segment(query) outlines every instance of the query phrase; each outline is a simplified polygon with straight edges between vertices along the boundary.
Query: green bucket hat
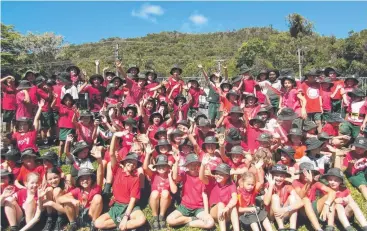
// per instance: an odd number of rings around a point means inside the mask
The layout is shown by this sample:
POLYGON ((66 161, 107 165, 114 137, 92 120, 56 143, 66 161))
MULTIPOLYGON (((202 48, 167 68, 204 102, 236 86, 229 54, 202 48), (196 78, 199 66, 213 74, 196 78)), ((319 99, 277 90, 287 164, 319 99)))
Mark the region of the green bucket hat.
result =
POLYGON ((325 179, 329 176, 334 176, 342 180, 342 182, 341 186, 344 187, 346 186, 345 181, 344 173, 343 173, 341 169, 337 168, 332 168, 328 170, 326 174, 322 175, 321 179, 325 179))
POLYGON ((184 165, 186 168, 189 164, 194 163, 201 163, 200 159, 199 158, 196 154, 192 153, 191 153, 187 155, 185 164, 184 165))
POLYGON ((42 84, 46 83, 47 79, 46 78, 42 76, 38 76, 35 80, 35 84, 36 86, 40 86, 42 84))
POLYGON ((21 80, 19 83, 18 88, 17 86, 17 90, 21 90, 28 89, 32 88, 32 87, 31 83, 27 80, 21 80))
POLYGON ((100 80, 100 84, 102 84, 104 81, 104 79, 102 75, 98 74, 96 74, 92 75, 89 79, 89 83, 92 84, 94 79, 96 79, 96 78, 100 80))
POLYGON ((240 74, 239 76, 233 77, 231 83, 232 81, 232 85, 233 85, 238 82, 243 80, 241 79, 243 78, 240 74))
POLYGON ((367 150, 367 139, 363 137, 357 137, 352 145, 353 146, 362 148, 366 150, 367 150))
POLYGON ((167 130, 163 127, 159 127, 154 135, 154 139, 158 140, 158 135, 162 133, 166 135, 164 136, 167 136, 167 130))
POLYGON ((242 146, 236 145, 237 146, 233 146, 228 154, 232 155, 233 154, 238 155, 242 155, 244 154, 244 150, 243 150, 242 146))
POLYGON ((261 123, 260 129, 261 128, 265 127, 265 122, 258 116, 256 116, 249 121, 249 122, 251 126, 254 126, 254 123, 257 122, 261 123))
POLYGON ((329 136, 326 132, 322 132, 318 134, 317 137, 320 141, 326 141, 332 139, 332 136, 329 136))
POLYGON ((127 73, 131 73, 131 70, 135 68, 137 70, 137 74, 139 74, 140 70, 138 66, 135 64, 129 64, 129 69, 128 67, 127 73))
POLYGON ((328 67, 324 69, 324 75, 328 77, 329 76, 329 72, 334 71, 335 72, 337 77, 341 75, 340 72, 338 72, 335 68, 331 67, 328 67))
POLYGON ((158 166, 169 166, 168 161, 168 157, 165 155, 158 155, 156 159, 156 164, 152 166, 155 168, 158 166))
POLYGON ((254 94, 250 93, 251 94, 246 94, 245 98, 246 102, 249 98, 254 98, 255 99, 255 103, 259 102, 258 101, 258 99, 254 94))
POLYGON ((184 146, 188 146, 192 148, 192 150, 194 146, 193 145, 191 141, 187 138, 180 141, 182 142, 179 144, 179 151, 182 151, 182 147, 184 146))
POLYGON ((126 154, 126 157, 120 162, 124 165, 125 162, 129 160, 137 161, 137 167, 135 168, 138 168, 142 166, 142 162, 139 160, 139 156, 134 152, 129 152, 127 156, 126 154))
POLYGON ((147 79, 149 75, 152 75, 153 76, 153 80, 157 79, 157 75, 158 76, 156 72, 153 70, 149 70, 148 72, 147 70, 145 74, 147 79))
POLYGON ((238 100, 240 96, 236 91, 231 89, 232 90, 228 91, 227 95, 226 93, 226 97, 228 100, 230 95, 235 95, 237 97, 237 101, 238 100))
POLYGON ((137 124, 136 120, 135 120, 131 118, 128 118, 122 122, 124 123, 122 124, 127 125, 125 124, 130 125, 134 128, 137 128, 137 124))
POLYGON ((298 116, 294 111, 293 109, 289 108, 283 108, 278 115, 278 119, 281 120, 293 120, 297 118, 298 116))
POLYGON ((303 134, 301 129, 297 128, 291 128, 288 134, 289 135, 302 136, 303 134))
POLYGON ((33 73, 35 76, 37 73, 37 72, 32 70, 28 70, 23 74, 22 79, 26 79, 26 77, 29 73, 33 73))
POLYGON ((230 173, 231 167, 228 165, 224 163, 219 163, 221 164, 217 165, 215 169, 211 171, 212 175, 216 175, 214 174, 218 172, 226 175, 230 175, 230 173))
POLYGON ((240 114, 241 117, 243 114, 244 114, 240 107, 236 106, 233 106, 230 110, 229 115, 234 114, 240 114))
POLYGON ((202 149, 205 150, 206 150, 206 144, 214 144, 216 145, 216 149, 220 148, 219 147, 219 144, 216 138, 217 137, 211 136, 207 136, 209 137, 206 137, 203 144, 202 145, 202 149))
POLYGON ((172 145, 167 141, 169 140, 158 140, 158 142, 156 146, 155 145, 155 150, 159 153, 160 153, 159 151, 159 147, 163 146, 167 146, 168 147, 168 151, 171 151, 172 149, 172 145))
POLYGON ((306 120, 305 122, 304 120, 303 129, 305 131, 309 131, 313 129, 317 128, 317 126, 315 122, 314 121, 306 120))
POLYGON ((353 89, 352 91, 347 93, 348 96, 351 97, 355 96, 358 97, 365 97, 365 93, 362 89, 356 88, 358 89, 353 89))
POLYGON ((272 138, 272 135, 268 133, 261 133, 256 139, 257 141, 266 142, 270 142, 272 138))
POLYGON ((240 67, 240 71, 239 74, 241 75, 247 73, 248 73, 253 69, 249 67, 245 64, 244 64, 240 67))
POLYGON ((77 142, 74 146, 73 150, 71 152, 72 155, 77 156, 79 152, 83 150, 85 148, 89 148, 90 146, 84 141, 79 141, 81 142, 77 142))
POLYGON ((330 87, 333 87, 334 85, 334 84, 330 78, 328 77, 324 77, 326 78, 322 78, 324 79, 320 81, 321 84, 325 83, 329 84, 330 87))
POLYGON ((294 157, 295 153, 296 153, 295 149, 291 146, 286 145, 286 146, 283 147, 278 149, 277 150, 278 155, 281 155, 283 153, 287 155, 289 157, 295 162, 296 161, 294 157))
POLYGON ((319 171, 315 169, 314 165, 312 163, 304 162, 299 165, 299 172, 296 172, 295 175, 299 175, 304 173, 303 172, 304 170, 309 171, 310 171, 314 174, 317 175, 315 174, 320 174, 320 172, 319 171))
POLYGON ((316 149, 321 147, 324 143, 325 142, 321 141, 318 139, 314 137, 312 137, 310 138, 305 141, 306 147, 307 148, 306 151, 308 151, 316 149))
POLYGON ((78 172, 78 173, 76 181, 76 186, 79 187, 80 187, 79 179, 83 176, 89 176, 91 177, 93 182, 97 181, 96 180, 96 175, 94 171, 94 170, 87 168, 81 168, 78 172))
POLYGON ((287 167, 285 165, 279 164, 277 164, 273 166, 272 167, 270 171, 271 174, 278 174, 276 173, 285 174, 287 177, 291 177, 291 175, 288 171, 287 167))
POLYGON ((329 115, 329 119, 328 117, 327 122, 334 123, 332 122, 336 122, 341 123, 345 121, 342 117, 340 113, 330 113, 329 115))
POLYGON ((59 157, 58 156, 55 152, 51 151, 47 151, 47 152, 43 154, 43 155, 38 158, 40 160, 47 160, 51 162, 52 162, 53 165, 57 165, 59 157))
POLYGON ((181 100, 179 99, 183 100, 183 104, 187 102, 187 101, 186 97, 181 94, 179 94, 175 97, 174 102, 177 106, 178 102, 178 100, 181 100))
POLYGON ((70 73, 70 72, 73 68, 76 72, 76 75, 79 75, 80 73, 80 68, 74 65, 72 66, 70 66, 66 68, 66 72, 70 73))
POLYGON ((223 91, 225 86, 227 86, 229 89, 230 91, 233 87, 232 84, 227 81, 225 81, 221 83, 220 86, 221 90, 223 91))
POLYGON ((37 156, 35 152, 32 148, 28 148, 30 149, 27 149, 22 152, 21 153, 21 160, 25 159, 24 158, 24 157, 29 156, 37 158, 37 156))
POLYGON ((226 140, 226 142, 233 144, 238 144, 240 143, 242 139, 240 130, 237 128, 231 127, 233 128, 230 128, 225 138, 226 140))
POLYGON ((79 118, 84 117, 93 117, 93 114, 88 110, 84 110, 80 112, 79 118))
POLYGON ((350 128, 348 124, 349 123, 340 123, 339 126, 339 133, 343 134, 341 135, 346 135, 351 136, 352 133, 350 128))

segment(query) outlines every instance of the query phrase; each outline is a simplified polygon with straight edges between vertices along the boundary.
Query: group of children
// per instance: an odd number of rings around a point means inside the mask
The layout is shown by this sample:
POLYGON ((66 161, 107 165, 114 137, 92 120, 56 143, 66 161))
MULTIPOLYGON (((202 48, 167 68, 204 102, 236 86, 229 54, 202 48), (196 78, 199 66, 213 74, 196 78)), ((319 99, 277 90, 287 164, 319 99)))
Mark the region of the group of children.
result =
POLYGON ((181 77, 183 70, 176 64, 170 71, 171 76, 166 81, 156 82, 157 74, 152 70, 142 74, 137 66, 133 65, 126 70, 120 61, 116 61, 117 75, 104 69, 102 75, 98 73, 89 76, 75 65, 47 79, 32 71, 27 71, 19 82, 6 73, 2 77, 2 118, 8 132, 2 133, 0 202, 3 228, 8 225, 12 231, 30 229, 43 220, 43 231, 62 231, 67 223, 68 230, 74 231, 86 226, 92 230, 135 230, 143 227, 153 230, 163 230, 169 227, 186 226, 204 229, 235 230, 245 229, 273 231, 272 221, 281 230, 297 230, 299 220, 309 220, 315 230, 333 230, 337 221, 347 230, 354 230, 351 222, 356 218, 362 230, 367 230, 366 218, 346 187, 346 179, 359 190, 367 201, 367 142, 366 117, 367 105, 365 92, 358 88, 358 79, 353 76, 338 80, 339 73, 331 67, 322 71, 310 70, 301 81, 295 79, 293 73, 281 73, 277 70, 263 70, 255 77, 249 67, 241 66, 239 75, 229 80, 226 67, 223 78, 218 72, 208 76, 202 65, 197 66, 203 71, 209 91, 205 92, 196 79, 185 83, 181 77), (199 110, 199 96, 206 96, 209 106, 207 115, 199 110), (88 110, 81 110, 79 93, 88 93, 88 110), (52 142, 58 144, 58 151, 48 149, 41 156, 38 149, 52 142), (142 210, 149 204, 153 218, 149 225, 142 210))

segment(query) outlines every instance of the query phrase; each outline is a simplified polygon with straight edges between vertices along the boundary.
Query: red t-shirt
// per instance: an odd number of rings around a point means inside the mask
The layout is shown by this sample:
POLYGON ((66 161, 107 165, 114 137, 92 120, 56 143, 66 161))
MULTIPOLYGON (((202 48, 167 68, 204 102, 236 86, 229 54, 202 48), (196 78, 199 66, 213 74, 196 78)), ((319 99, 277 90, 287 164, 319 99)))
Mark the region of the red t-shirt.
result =
MULTIPOLYGON (((283 187, 278 191, 277 190, 274 186, 273 193, 278 195, 280 199, 281 205, 284 205, 286 202, 288 198, 291 193, 292 190, 294 190, 293 186, 289 183, 284 183, 283 187)), ((268 183, 266 183, 265 186, 265 188, 268 188, 268 183)))
POLYGON ((261 105, 259 104, 255 105, 254 105, 250 107, 245 107, 244 110, 244 114, 247 121, 249 121, 256 116, 260 109, 261 109, 261 105))
POLYGON ((191 95, 192 99, 191 104, 190 106, 194 108, 199 108, 199 99, 200 95, 204 95, 205 92, 200 88, 195 88, 191 87, 188 92, 191 95))
POLYGON ((37 92, 37 88, 38 90, 37 86, 33 85, 32 86, 28 91, 30 98, 31 103, 33 107, 38 105, 37 92))
POLYGON ((21 133, 17 132, 13 133, 12 138, 12 139, 16 141, 18 150, 21 152, 28 148, 31 148, 35 151, 33 152, 38 152, 38 148, 36 144, 37 140, 37 131, 33 130, 25 133, 21 133))
POLYGON ((95 112, 99 112, 101 109, 103 105, 106 91, 106 88, 102 86, 101 86, 98 88, 95 87, 91 85, 87 85, 82 91, 83 92, 88 93, 90 111, 95 112))
MULTIPOLYGON (((320 182, 316 182, 316 183, 312 185, 309 191, 308 197, 311 201, 312 202, 316 200, 316 199, 321 197, 325 195, 327 193, 321 189, 325 186, 325 185, 320 182)), ((346 189, 342 191, 337 191, 336 194, 336 198, 342 198, 346 197, 351 194, 350 193, 349 189, 346 189)))
MULTIPOLYGON (((356 161, 362 158, 367 158, 367 155, 358 155, 353 152, 353 151, 349 151, 343 160, 343 166, 347 168, 349 166, 349 162, 354 160, 355 161, 356 161)), ((360 169, 356 169, 353 163, 353 166, 350 173, 348 170, 348 174, 352 176, 352 175, 356 175, 358 172, 363 171, 366 169, 364 168, 360 169)))
POLYGON ((53 88, 53 92, 57 95, 55 105, 54 110, 59 111, 59 108, 61 104, 61 94, 63 85, 56 85, 51 88, 53 88))
POLYGON ((169 177, 165 178, 160 177, 157 173, 153 173, 152 177, 151 178, 151 191, 155 191, 155 190, 161 193, 163 190, 167 190, 170 191, 169 179, 167 178, 169 177))
POLYGON ((339 132, 339 128, 338 127, 334 127, 329 123, 327 123, 323 126, 322 131, 322 132, 326 132, 329 136, 338 136, 339 132))
POLYGON ((19 119, 20 117, 33 118, 33 107, 32 103, 24 103, 25 95, 23 91, 19 91, 16 95, 16 119, 19 119))
POLYGON ((119 165, 115 165, 112 170, 113 172, 113 186, 112 184, 114 198, 116 202, 125 204, 129 204, 131 196, 132 197, 138 199, 136 200, 140 199, 140 184, 139 177, 136 175, 127 175, 124 171, 119 165))
MULTIPOLYGON (((23 205, 27 199, 27 189, 21 189, 15 193, 15 196, 17 200, 18 205, 22 208, 23 205)), ((36 191, 36 194, 34 198, 34 201, 37 201, 38 200, 37 193, 36 191)))
MULTIPOLYGON (((187 104, 185 104, 181 106, 182 116, 182 120, 187 120, 188 111, 190 107, 190 105, 186 103, 187 104)), ((174 111, 174 117, 176 121, 179 121, 179 107, 175 104, 173 105, 174 111)))
POLYGON ((320 87, 319 83, 316 83, 310 84, 306 81, 307 82, 302 83, 301 87, 303 92, 306 99, 306 109, 307 113, 317 113, 321 112, 320 97, 320 87))
POLYGON ((92 122, 88 125, 86 126, 81 123, 83 122, 78 122, 76 128, 77 140, 78 142, 83 141, 87 142, 90 145, 94 144, 93 143, 92 135, 93 135, 94 126, 92 122))
MULTIPOLYGON (((207 164, 206 167, 207 168, 211 171, 215 170, 216 167, 223 162, 219 154, 217 152, 212 156, 210 156, 207 164)), ((200 160, 203 160, 204 157, 210 154, 206 154, 204 151, 200 150, 199 153, 200 160)))
POLYGON ((220 186, 216 181, 216 180, 211 178, 208 185, 206 185, 206 192, 208 193, 209 199, 209 205, 210 207, 221 202, 225 204, 226 205, 228 204, 232 197, 232 193, 237 193, 236 184, 231 181, 227 184, 223 186, 220 186))
POLYGON ((282 93, 282 103, 281 107, 285 107, 292 108, 298 115, 299 117, 301 114, 301 104, 299 99, 297 95, 299 94, 300 90, 294 88, 290 90, 290 91, 282 93))
MULTIPOLYGON (((344 81, 342 80, 337 80, 332 82, 334 83, 334 84, 332 88, 331 87, 331 92, 334 92, 337 86, 340 85, 342 87, 344 87, 344 81)), ((340 88, 333 98, 335 100, 341 100, 342 98, 342 96, 340 92, 340 88)))
MULTIPOLYGON (((24 166, 21 167, 19 173, 18 177, 16 178, 19 182, 24 184, 24 183, 26 180, 28 174, 32 172, 37 173, 41 176, 42 173, 44 172, 44 166, 40 165, 41 166, 37 166, 35 169, 31 170, 27 168, 24 166)), ((40 177, 39 183, 40 182, 42 182, 42 178, 40 177)))
POLYGON ((321 90, 322 107, 324 111, 331 111, 332 106, 331 99, 332 92, 330 90, 328 91, 321 90))
POLYGON ((180 86, 173 90, 172 94, 171 95, 171 99, 177 98, 176 97, 182 90, 182 86, 183 88, 184 82, 181 80, 176 80, 171 76, 170 76, 167 81, 168 81, 165 87, 166 87, 166 91, 168 95, 169 94, 173 88, 175 86, 179 84, 180 86))
POLYGON ((1 103, 2 103, 1 107, 3 110, 7 110, 12 111, 16 110, 16 90, 15 86, 10 86, 3 84, 1 84, 2 94, 2 98, 1 103))
POLYGON ((140 101, 143 97, 146 92, 147 91, 145 87, 139 87, 139 84, 136 82, 130 79, 126 78, 127 85, 126 86, 129 90, 129 92, 124 101, 124 107, 125 107, 130 104, 132 104, 139 103, 140 101))
POLYGON ((245 208, 250 206, 255 205, 255 200, 256 196, 258 193, 255 189, 251 192, 247 192, 246 190, 242 188, 238 188, 237 190, 238 196, 238 201, 239 207, 245 208))
POLYGON ((72 108, 66 106, 62 104, 61 103, 59 113, 59 117, 58 126, 61 128, 75 128, 75 127, 72 121, 73 120, 74 112, 72 108))
POLYGON ((181 204, 190 209, 197 209, 202 208, 204 207, 202 194, 205 190, 205 186, 199 178, 199 176, 194 177, 189 175, 185 172, 183 172, 180 174, 183 187, 182 190, 182 199, 181 204))
POLYGON ((150 126, 151 131, 150 129, 148 132, 148 137, 150 141, 153 144, 151 145, 156 145, 157 143, 157 139, 156 141, 154 137, 158 129, 158 128, 162 127, 163 128, 167 128, 168 126, 166 122, 161 123, 163 124, 158 125, 158 126, 153 124, 153 125, 150 126))
POLYGON ((246 133, 247 135, 247 139, 248 149, 251 154, 254 154, 256 149, 258 149, 259 145, 259 141, 257 141, 257 139, 262 132, 263 134, 263 131, 261 129, 255 128, 251 126, 249 126, 246 133))
POLYGON ((100 186, 98 185, 94 185, 89 192, 85 191, 78 187, 70 191, 70 192, 74 198, 81 202, 81 203, 85 208, 89 208, 94 196, 97 195, 101 194, 102 190, 100 186))
POLYGON ((52 97, 49 97, 49 94, 43 90, 39 88, 37 88, 37 97, 39 102, 42 98, 44 101, 44 105, 42 107, 42 112, 47 112, 51 110, 51 107, 50 106, 52 101, 52 97))
MULTIPOLYGON (((144 87, 147 89, 148 89, 148 90, 153 88, 159 85, 159 83, 157 82, 153 82, 148 84, 144 87)), ((151 98, 154 94, 154 91, 148 91, 147 93, 151 98)))
POLYGON ((257 84, 255 80, 251 79, 244 79, 243 82, 243 88, 245 93, 252 93, 252 94, 254 93, 254 89, 256 85, 257 84))
POLYGON ((234 104, 229 101, 226 97, 220 96, 221 108, 224 112, 224 110, 228 112, 230 112, 230 109, 234 106, 239 106, 239 103, 234 104))

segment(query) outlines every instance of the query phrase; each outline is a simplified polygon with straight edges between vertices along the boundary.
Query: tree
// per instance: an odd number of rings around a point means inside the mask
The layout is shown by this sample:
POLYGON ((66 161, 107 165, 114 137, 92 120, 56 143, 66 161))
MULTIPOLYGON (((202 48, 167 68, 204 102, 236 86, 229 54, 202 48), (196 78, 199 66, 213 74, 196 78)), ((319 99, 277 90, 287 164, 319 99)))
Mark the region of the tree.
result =
POLYGON ((287 16, 287 18, 289 29, 290 34, 293 38, 297 38, 304 35, 304 36, 308 36, 313 35, 313 30, 314 28, 313 23, 304 17, 296 13, 295 13, 287 16))
POLYGON ((14 42, 22 36, 19 33, 15 31, 13 26, 11 25, 5 25, 1 22, 1 61, 2 65, 14 65, 17 59, 17 55, 19 54, 19 49, 18 47, 14 45, 14 42))

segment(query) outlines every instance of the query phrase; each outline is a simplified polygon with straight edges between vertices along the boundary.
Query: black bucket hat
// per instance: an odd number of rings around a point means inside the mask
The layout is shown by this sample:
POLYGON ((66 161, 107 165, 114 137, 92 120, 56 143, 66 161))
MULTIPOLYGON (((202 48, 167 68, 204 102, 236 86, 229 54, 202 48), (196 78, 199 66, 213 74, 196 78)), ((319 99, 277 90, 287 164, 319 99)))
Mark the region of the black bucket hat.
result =
POLYGON ((249 97, 250 98, 254 98, 255 99, 255 103, 259 102, 258 101, 258 99, 254 94, 250 93, 248 94, 246 94, 245 99, 246 103, 249 97))
POLYGON ((189 128, 190 126, 187 120, 179 120, 181 121, 177 122, 177 125, 181 125, 186 127, 189 128))
POLYGON ((43 155, 38 158, 40 160, 47 160, 51 162, 52 162, 53 165, 57 165, 58 161, 58 157, 59 158, 57 154, 55 152, 51 151, 47 151, 47 152, 43 154, 43 155))
POLYGON ((32 87, 31 83, 27 80, 21 80, 19 83, 18 88, 17 86, 17 90, 21 90, 28 89, 32 87))
POLYGON ((348 80, 353 80, 354 82, 354 86, 358 85, 359 83, 359 81, 356 75, 347 75, 346 77, 345 75, 344 83, 348 80))
POLYGON ((308 151, 316 149, 321 147, 324 143, 325 142, 321 141, 318 139, 314 137, 312 137, 308 139, 305 141, 306 149, 307 147, 306 151, 308 151))
POLYGON ((221 164, 217 165, 215 169, 211 171, 212 175, 215 175, 216 172, 219 172, 226 175, 230 175, 231 167, 228 165, 224 163, 219 163, 221 164))
POLYGON ((76 66, 72 65, 74 66, 70 66, 66 68, 66 72, 70 73, 71 69, 74 69, 76 71, 76 75, 79 75, 80 73, 80 68, 76 66))
POLYGON ((320 81, 321 85, 323 83, 328 83, 331 88, 332 86, 333 88, 334 84, 330 78, 328 77, 324 77, 326 78, 322 78, 324 79, 320 81))
POLYGON ((168 161, 168 157, 165 155, 158 155, 156 159, 156 164, 152 166, 155 168, 158 166, 169 166, 168 161))
POLYGON ((125 80, 118 76, 114 76, 111 80, 110 83, 112 83, 116 80, 119 80, 120 82, 120 87, 123 83, 127 82, 125 80))
POLYGON ((234 114, 240 114, 241 117, 243 114, 244 114, 240 107, 236 106, 233 106, 230 110, 229 114, 227 115, 234 114))
POLYGON ((129 152, 127 156, 126 154, 126 157, 120 162, 124 165, 125 162, 129 160, 132 160, 137 161, 137 167, 135 168, 138 168, 142 166, 142 162, 139 160, 139 156, 134 152, 129 152))
POLYGON ((216 138, 217 137, 211 136, 207 136, 209 137, 206 137, 202 145, 202 148, 205 152, 206 148, 206 144, 214 144, 216 145, 216 149, 220 148, 219 147, 219 144, 216 138))
POLYGON ((102 75, 98 74, 96 74, 92 75, 89 79, 89 83, 92 84, 94 79, 98 78, 100 80, 100 84, 102 84, 104 81, 104 79, 102 75))
POLYGON ((172 68, 171 67, 170 74, 173 75, 173 72, 177 70, 178 70, 180 75, 181 75, 183 71, 179 66, 179 65, 175 64, 172 68))
POLYGON ((253 69, 249 67, 245 64, 244 64, 240 67, 240 71, 239 74, 241 75, 247 73, 248 73, 253 69))
POLYGON ((227 92, 226 97, 228 100, 230 95, 235 95, 237 97, 237 101, 238 100, 240 96, 236 91, 231 89, 231 90, 227 92))
POLYGON ((176 129, 173 130, 169 135, 169 140, 172 141, 173 141, 173 137, 174 135, 183 136, 184 134, 182 131, 176 128, 176 129))
POLYGON ((93 114, 88 110, 84 110, 80 112, 79 118, 84 117, 93 117, 93 114))
POLYGON ((164 120, 163 116, 158 112, 155 112, 151 114, 149 118, 149 121, 152 125, 153 123, 153 118, 155 117, 159 117, 161 122, 165 121, 164 120))
POLYGON ((15 162, 16 162, 20 161, 21 157, 21 155, 18 149, 10 149, 10 150, 6 148, 1 150, 1 157, 6 159, 7 160, 11 160, 15 162))
POLYGON ((346 183, 345 185, 345 179, 344 174, 341 169, 337 168, 330 168, 327 172, 326 174, 322 175, 321 179, 325 179, 329 176, 334 176, 342 180, 342 182, 341 186, 344 187, 345 187, 346 183))
POLYGON ((194 154, 195 153, 191 153, 187 155, 185 164, 184 165, 186 168, 189 164, 194 163, 201 163, 200 159, 199 159, 198 155, 194 154))
POLYGON ((288 134, 288 135, 303 136, 302 130, 298 128, 291 128, 288 134))
POLYGON ((242 139, 240 130, 237 128, 231 127, 233 128, 230 128, 225 138, 228 143, 233 144, 238 144, 240 143, 242 139))
POLYGON ((166 146, 168 147, 168 151, 171 151, 172 149, 172 145, 167 141, 169 140, 158 140, 158 142, 156 146, 155 145, 155 150, 159 153, 160 153, 159 151, 159 147, 162 146, 166 146))
POLYGON ((336 122, 340 123, 344 122, 344 120, 341 115, 340 113, 330 113, 329 115, 329 119, 328 117, 327 122, 331 122, 329 123, 336 122))
POLYGON ((131 125, 133 128, 137 128, 137 121, 131 118, 127 118, 127 119, 123 121, 124 127, 127 123, 127 125, 131 125))
POLYGON ((365 92, 361 89, 357 88, 355 89, 354 89, 350 92, 349 92, 346 94, 350 97, 356 96, 357 97, 365 97, 365 92))
POLYGON ((287 155, 289 157, 295 162, 296 161, 294 157, 295 153, 296 153, 295 149, 291 146, 285 145, 287 146, 285 146, 281 148, 277 149, 277 152, 280 156, 283 153, 287 155))
POLYGON ((129 64, 129 69, 128 67, 127 73, 131 73, 131 70, 135 68, 137 70, 137 74, 139 74, 140 70, 138 66, 135 64, 129 64))
POLYGON ((76 186, 79 187, 80 187, 80 182, 79 184, 80 177, 85 176, 90 176, 92 180, 92 185, 96 180, 96 175, 94 171, 94 170, 87 168, 81 168, 78 172, 78 173, 76 181, 76 186))
POLYGON ((194 147, 191 141, 187 138, 180 141, 182 142, 179 144, 179 151, 182 151, 182 147, 184 146, 188 146, 192 148, 193 149, 194 147))
POLYGON ((317 137, 320 141, 326 141, 332 139, 332 136, 329 136, 326 132, 322 132, 318 134, 317 137))
POLYGON ((22 152, 21 153, 21 160, 23 160, 25 156, 30 156, 36 158, 37 158, 37 154, 35 152, 32 148, 28 148, 30 149, 26 149, 22 152))
POLYGON ((199 82, 195 79, 190 79, 188 82, 188 83, 195 82, 199 88, 200 85, 199 82))
POLYGON ((56 79, 57 79, 61 82, 67 84, 73 83, 72 82, 70 78, 70 74, 67 72, 61 72, 57 74, 56 79))
POLYGON ((177 106, 178 102, 179 99, 183 100, 183 104, 187 102, 187 101, 186 97, 181 94, 179 94, 174 98, 174 102, 177 106))
POLYGON ((210 81, 213 82, 212 78, 215 77, 219 78, 219 82, 222 82, 222 76, 218 75, 215 73, 214 73, 210 75, 209 78, 210 81))
POLYGON ((265 76, 266 74, 266 79, 268 79, 268 70, 264 69, 262 69, 257 75, 257 80, 261 79, 260 78, 260 75, 264 74, 265 76))
POLYGON ((200 119, 199 120, 197 126, 200 127, 210 127, 211 125, 209 120, 207 119, 202 118, 200 119))
POLYGON ((304 170, 310 171, 316 175, 316 174, 320 174, 320 172, 314 168, 316 167, 311 163, 307 162, 304 162, 299 165, 299 172, 296 172, 295 175, 299 175, 303 173, 304 170))
POLYGON ((145 74, 147 79, 149 75, 152 75, 153 76, 153 80, 157 79, 157 75, 158 76, 156 72, 153 70, 149 70, 148 72, 147 70, 145 74))
POLYGON ((244 154, 244 150, 243 150, 242 146, 236 145, 237 146, 233 146, 230 151, 231 152, 226 152, 230 155, 234 154, 237 155, 242 155, 244 154))
POLYGON ((126 114, 128 110, 131 110, 129 109, 133 110, 135 115, 137 114, 137 110, 138 111, 136 106, 132 104, 130 104, 126 106, 124 111, 125 113, 126 114))
POLYGON ((289 108, 283 108, 278 115, 278 119, 283 120, 283 121, 286 120, 293 120, 297 118, 298 116, 293 109, 289 108))
POLYGON ((288 80, 292 82, 293 87, 297 86, 296 85, 296 81, 294 77, 295 76, 282 76, 281 80, 281 84, 284 88, 284 84, 285 80, 288 80))
POLYGON ((126 74, 127 78, 134 80, 137 80, 138 76, 137 74, 128 73, 126 74))
POLYGON ((228 86, 229 90, 231 90, 233 88, 232 84, 227 81, 225 81, 221 83, 220 86, 220 87, 223 92, 224 87, 227 86, 228 86))
POLYGON ((264 142, 270 142, 272 138, 272 135, 268 133, 264 133, 266 132, 262 133, 256 138, 257 141, 264 142))
POLYGON ((233 85, 238 82, 241 81, 242 81, 243 77, 240 75, 237 76, 232 78, 231 81, 232 85, 233 85))
POLYGON ((81 142, 77 142, 74 146, 73 150, 71 152, 72 155, 77 156, 79 152, 83 150, 85 148, 90 148, 90 146, 84 141, 79 141, 81 142))
POLYGON ((26 77, 29 73, 33 73, 35 76, 37 73, 37 71, 29 70, 28 70, 23 74, 22 79, 25 79, 26 77))
POLYGON ((167 136, 167 130, 163 127, 159 127, 154 135, 154 139, 158 140, 158 135, 162 133, 165 134, 166 138, 167 136))
POLYGON ((367 150, 367 138, 363 137, 357 137, 352 145, 353 146, 362 148, 366 150, 367 150))
POLYGON ((207 115, 203 113, 200 111, 197 113, 196 114, 194 120, 197 124, 198 123, 200 118, 208 119, 207 115))
POLYGON ((310 69, 309 71, 304 74, 305 78, 305 79, 309 76, 320 76, 320 74, 318 70, 314 68, 310 69))
POLYGON ((284 165, 280 164, 276 164, 273 166, 272 167, 270 171, 271 174, 278 174, 276 173, 284 174, 288 177, 291 177, 291 175, 288 171, 287 167, 284 165))
POLYGON ((341 75, 340 72, 338 72, 335 68, 331 67, 328 67, 324 69, 324 75, 328 77, 329 76, 329 72, 334 71, 336 73, 337 77, 341 75))
POLYGON ((305 122, 304 120, 303 129, 305 131, 309 131, 313 129, 317 128, 317 126, 315 122, 314 121, 306 120, 305 122))
POLYGON ((35 80, 35 82, 34 82, 36 86, 40 86, 42 84, 46 83, 47 79, 46 78, 42 76, 38 76, 35 80))
POLYGON ((70 93, 66 93, 63 97, 61 101, 61 103, 65 105, 64 100, 65 102, 66 97, 67 98, 71 99, 72 103, 73 106, 76 102, 73 98, 71 94, 70 93))
POLYGON ((255 122, 260 122, 261 124, 260 128, 264 128, 265 127, 265 123, 258 115, 256 116, 249 121, 250 125, 253 126, 255 122))

